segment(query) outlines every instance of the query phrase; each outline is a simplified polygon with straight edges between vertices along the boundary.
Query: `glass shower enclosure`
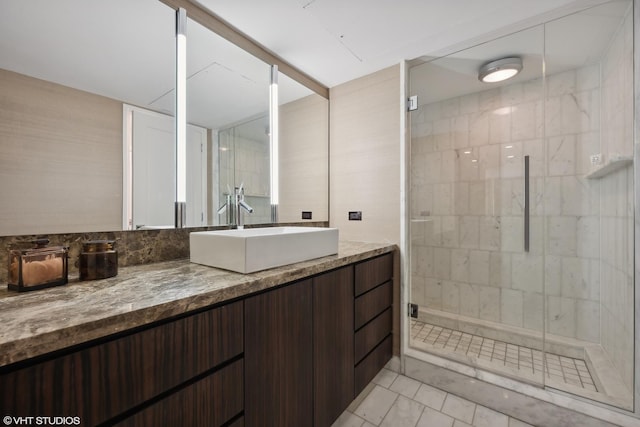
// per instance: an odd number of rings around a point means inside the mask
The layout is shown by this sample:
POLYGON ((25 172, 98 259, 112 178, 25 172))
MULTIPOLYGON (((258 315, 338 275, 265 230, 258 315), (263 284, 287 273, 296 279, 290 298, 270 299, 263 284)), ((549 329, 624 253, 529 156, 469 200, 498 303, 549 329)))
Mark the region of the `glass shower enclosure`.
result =
POLYGON ((632 1, 613 1, 440 58, 420 58, 409 63, 409 94, 418 96, 418 108, 409 115, 411 134, 409 203, 410 303, 417 305, 417 317, 410 320, 409 347, 547 389, 554 389, 628 410, 633 410, 634 346, 634 313, 633 18, 632 1), (478 71, 484 63, 507 57, 521 58, 523 70, 513 78, 499 83, 479 82, 478 71))

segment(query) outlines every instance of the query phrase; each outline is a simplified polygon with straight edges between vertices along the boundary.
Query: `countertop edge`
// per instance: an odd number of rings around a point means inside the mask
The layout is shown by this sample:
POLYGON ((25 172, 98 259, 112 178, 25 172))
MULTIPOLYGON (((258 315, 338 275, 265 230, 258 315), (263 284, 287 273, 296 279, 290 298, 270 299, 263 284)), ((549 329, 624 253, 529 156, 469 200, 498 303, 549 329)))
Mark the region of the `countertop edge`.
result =
MULTIPOLYGON (((43 332, 36 332, 26 337, 0 342, 0 368, 57 351, 89 343, 131 330, 233 300, 246 297, 254 293, 295 281, 397 250, 396 244, 366 244, 377 246, 341 256, 340 252, 336 255, 298 263, 246 275, 234 276, 237 282, 226 287, 212 290, 125 312, 43 332)), ((176 261, 157 263, 158 271, 162 271, 163 267, 176 261)))

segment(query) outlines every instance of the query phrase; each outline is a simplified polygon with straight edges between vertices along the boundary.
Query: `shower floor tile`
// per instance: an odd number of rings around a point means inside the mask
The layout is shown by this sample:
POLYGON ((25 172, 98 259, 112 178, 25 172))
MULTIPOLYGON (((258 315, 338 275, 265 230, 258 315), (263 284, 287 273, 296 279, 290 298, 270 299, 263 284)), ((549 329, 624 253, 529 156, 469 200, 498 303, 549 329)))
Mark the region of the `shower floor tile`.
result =
MULTIPOLYGON (((474 357, 501 366, 505 366, 513 370, 531 375, 541 375, 543 367, 543 355, 542 351, 487 338, 418 321, 411 319, 411 339, 422 343, 437 349, 449 351, 461 355, 474 357)), ((544 373, 548 379, 587 390, 598 391, 591 375, 584 360, 571 358, 550 353, 545 353, 545 368, 544 373)))

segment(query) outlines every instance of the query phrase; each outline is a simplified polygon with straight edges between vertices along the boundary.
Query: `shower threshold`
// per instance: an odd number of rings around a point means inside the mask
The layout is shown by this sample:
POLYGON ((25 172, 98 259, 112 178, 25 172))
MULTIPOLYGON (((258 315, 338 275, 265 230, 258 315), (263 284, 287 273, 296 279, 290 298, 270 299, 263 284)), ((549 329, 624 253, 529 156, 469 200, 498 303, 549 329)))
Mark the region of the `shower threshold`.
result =
POLYGON ((463 321, 461 316, 455 316, 455 322, 450 314, 431 310, 425 314, 421 308, 419 319, 411 319, 410 347, 502 375, 539 386, 543 385, 569 393, 616 406, 626 408, 629 404, 625 390, 621 389, 619 381, 612 382, 612 376, 599 347, 594 345, 579 348, 574 344, 564 347, 555 343, 548 344, 547 351, 542 352, 542 337, 525 337, 503 331, 490 330, 486 325, 470 325, 463 321), (606 378, 604 385, 601 376, 606 378))

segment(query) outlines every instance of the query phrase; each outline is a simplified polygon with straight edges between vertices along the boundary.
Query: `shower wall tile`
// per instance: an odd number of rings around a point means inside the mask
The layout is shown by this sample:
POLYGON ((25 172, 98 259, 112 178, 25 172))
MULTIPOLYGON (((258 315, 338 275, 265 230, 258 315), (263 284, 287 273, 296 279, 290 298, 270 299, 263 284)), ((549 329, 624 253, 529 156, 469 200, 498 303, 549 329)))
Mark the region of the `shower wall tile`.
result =
POLYGON ((542 256, 538 255, 533 255, 529 253, 512 254, 512 288, 530 292, 534 292, 543 293, 543 277, 544 273, 542 256))
POLYGON ((575 135, 564 135, 548 138, 548 176, 558 176, 575 175, 575 149, 576 139, 575 135))
POLYGON ((600 303, 597 301, 579 300, 576 301, 576 337, 577 339, 595 343, 599 343, 600 339, 600 303))
POLYGON ((500 322, 500 290, 494 287, 479 286, 478 288, 479 292, 479 319, 497 322, 500 322))
POLYGON ((577 217, 565 216, 551 216, 547 218, 547 254, 554 255, 575 256, 577 253, 577 217))
POLYGON ((474 248, 474 249, 479 247, 479 217, 475 216, 460 216, 459 219, 458 230, 459 228, 459 247, 466 248, 474 248))
POLYGON ((468 283, 470 278, 470 258, 468 250, 460 249, 453 249, 451 252, 451 272, 450 276, 453 281, 459 282, 468 283))
POLYGON ((501 289, 501 323, 521 327, 523 326, 523 294, 521 291, 509 289, 501 289))
POLYGON ((469 251, 469 278, 471 283, 483 285, 489 285, 490 255, 490 251, 474 250, 469 251))
POLYGON ((450 279, 451 261, 451 249, 435 248, 434 250, 434 276, 439 279, 447 280, 450 279))
POLYGON ((538 331, 542 331, 543 327, 544 310, 543 303, 543 294, 541 293, 523 292, 523 327, 527 329, 538 331))
POLYGON ((575 313, 576 305, 576 300, 572 298, 549 296, 547 298, 547 328, 550 333, 567 337, 576 337, 575 313))
POLYGON ((424 303, 427 307, 439 310, 442 310, 442 282, 439 280, 431 278, 424 279, 424 287, 425 287, 423 296, 424 298, 424 303))
POLYGON ((442 309, 447 312, 454 313, 459 313, 460 305, 460 293, 458 284, 454 282, 448 281, 442 281, 442 309))
POLYGON ((491 252, 489 262, 489 274, 490 286, 497 288, 508 288, 511 284, 511 255, 507 253, 495 252, 491 252))
POLYGON ((468 317, 478 318, 479 314, 479 286, 463 283, 459 283, 460 301, 460 314, 468 317))
POLYGON ((562 259, 561 296, 577 299, 586 299, 595 301, 599 301, 599 288, 593 285, 590 276, 591 271, 590 260, 588 259, 573 257, 565 257, 562 259))

